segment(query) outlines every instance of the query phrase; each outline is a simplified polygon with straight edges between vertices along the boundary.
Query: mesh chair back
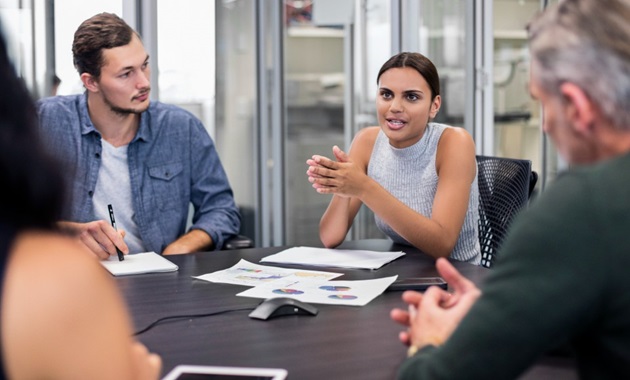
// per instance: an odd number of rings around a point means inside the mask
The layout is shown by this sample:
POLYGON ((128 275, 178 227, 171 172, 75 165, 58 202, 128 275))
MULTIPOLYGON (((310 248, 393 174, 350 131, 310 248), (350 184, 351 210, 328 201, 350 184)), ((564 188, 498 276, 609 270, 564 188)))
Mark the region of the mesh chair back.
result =
POLYGON ((498 251, 516 214, 527 205, 529 197, 537 179, 537 174, 531 170, 531 161, 527 160, 484 156, 477 156, 479 197, 479 235, 482 258, 481 264, 485 267, 491 267, 498 251))

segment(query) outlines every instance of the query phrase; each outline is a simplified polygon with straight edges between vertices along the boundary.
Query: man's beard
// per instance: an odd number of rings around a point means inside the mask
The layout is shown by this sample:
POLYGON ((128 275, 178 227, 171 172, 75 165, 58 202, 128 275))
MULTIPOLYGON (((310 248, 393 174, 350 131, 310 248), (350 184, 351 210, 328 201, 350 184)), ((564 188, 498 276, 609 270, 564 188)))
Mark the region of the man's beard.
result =
POLYGON ((126 116, 130 114, 138 114, 138 115, 145 111, 148 107, 148 105, 142 109, 124 108, 115 105, 110 101, 106 95, 105 96, 104 94, 103 99, 106 105, 108 105, 111 111, 121 116, 126 116))

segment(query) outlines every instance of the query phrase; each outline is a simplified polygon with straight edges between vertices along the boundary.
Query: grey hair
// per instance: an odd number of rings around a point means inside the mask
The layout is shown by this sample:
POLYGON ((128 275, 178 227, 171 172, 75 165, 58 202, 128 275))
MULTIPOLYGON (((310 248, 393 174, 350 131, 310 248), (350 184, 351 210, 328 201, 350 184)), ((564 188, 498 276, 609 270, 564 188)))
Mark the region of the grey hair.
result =
POLYGON ((622 129, 630 129, 630 0, 562 0, 557 4, 543 12, 528 25, 529 43, 532 56, 532 69, 538 84, 549 94, 558 94, 559 86, 564 82, 570 82, 580 87, 599 108, 603 115, 616 127, 622 129))

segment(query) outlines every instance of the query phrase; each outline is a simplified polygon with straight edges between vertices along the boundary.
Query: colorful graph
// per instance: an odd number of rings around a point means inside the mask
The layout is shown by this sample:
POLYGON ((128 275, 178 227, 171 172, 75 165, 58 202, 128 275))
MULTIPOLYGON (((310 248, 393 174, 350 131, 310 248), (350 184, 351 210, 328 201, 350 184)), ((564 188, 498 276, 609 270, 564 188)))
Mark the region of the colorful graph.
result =
POLYGON ((343 299, 348 300, 353 299, 357 299, 358 297, 353 295, 335 294, 336 295, 332 295, 328 296, 328 298, 335 299, 343 299))
POLYGON ((350 287, 346 286, 339 286, 323 285, 325 286, 320 286, 319 289, 320 289, 328 291, 347 291, 351 289, 350 287))
POLYGON ((297 277, 308 278, 323 278, 325 279, 330 278, 330 274, 326 273, 319 273, 301 272, 296 272, 292 274, 297 277))
POLYGON ((263 271, 259 269, 245 268, 238 268, 234 269, 237 271, 241 271, 257 273, 261 272, 263 271))
POLYGON ((237 279, 243 280, 264 281, 270 281, 282 278, 284 277, 280 275, 271 275, 258 277, 256 276, 252 276, 240 275, 235 277, 237 279))
POLYGON ((291 294, 295 295, 299 294, 303 294, 304 292, 300 290, 287 288, 282 288, 280 289, 274 289, 272 292, 276 294, 291 294))

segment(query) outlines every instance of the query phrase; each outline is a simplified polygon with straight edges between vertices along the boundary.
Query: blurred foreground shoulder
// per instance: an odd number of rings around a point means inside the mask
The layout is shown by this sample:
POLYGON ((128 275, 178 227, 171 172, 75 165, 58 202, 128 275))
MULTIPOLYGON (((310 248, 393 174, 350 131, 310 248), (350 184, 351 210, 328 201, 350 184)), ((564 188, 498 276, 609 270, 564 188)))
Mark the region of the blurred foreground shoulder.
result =
POLYGON ((2 344, 6 369, 11 378, 48 378, 52 379, 77 378, 103 379, 108 378, 131 379, 134 371, 133 363, 129 360, 131 345, 131 325, 123 300, 110 276, 94 256, 73 239, 45 232, 25 232, 16 237, 5 275, 2 305, 2 344))
MULTIPOLYGON (((70 237, 48 232, 33 231, 23 233, 17 237, 14 243, 10 264, 11 271, 19 272, 27 270, 30 275, 43 279, 54 279, 63 278, 63 281, 56 282, 54 286, 69 286, 80 285, 86 280, 95 281, 94 275, 102 279, 112 281, 106 277, 102 267, 94 255, 89 252, 84 245, 80 244, 77 240, 70 237)), ((36 285, 36 282, 29 282, 30 286, 36 285)))

